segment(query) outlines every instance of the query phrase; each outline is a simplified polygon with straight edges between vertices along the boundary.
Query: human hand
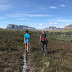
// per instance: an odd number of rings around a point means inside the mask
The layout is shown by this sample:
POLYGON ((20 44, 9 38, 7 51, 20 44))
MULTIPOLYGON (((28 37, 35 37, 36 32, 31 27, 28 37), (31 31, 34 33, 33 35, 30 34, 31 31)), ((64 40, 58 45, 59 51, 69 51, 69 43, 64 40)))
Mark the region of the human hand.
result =
POLYGON ((25 45, 25 42, 24 43, 25 45))

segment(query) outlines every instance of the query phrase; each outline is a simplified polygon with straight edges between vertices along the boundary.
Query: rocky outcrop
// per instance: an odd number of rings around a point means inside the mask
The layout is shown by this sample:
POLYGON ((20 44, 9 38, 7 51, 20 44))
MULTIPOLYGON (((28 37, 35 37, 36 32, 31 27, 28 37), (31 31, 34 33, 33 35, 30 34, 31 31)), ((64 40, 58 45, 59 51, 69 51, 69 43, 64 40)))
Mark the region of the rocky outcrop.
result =
POLYGON ((24 29, 35 30, 35 29, 36 28, 23 25, 20 25, 8 24, 9 25, 5 28, 8 29, 13 29, 24 30, 24 29))
POLYGON ((64 29, 68 29, 72 28, 72 24, 65 26, 64 29))
POLYGON ((63 30, 63 28, 56 28, 55 26, 51 26, 48 28, 43 29, 46 30, 63 30))
POLYGON ((56 27, 54 26, 50 26, 49 29, 52 30, 56 30, 56 27))

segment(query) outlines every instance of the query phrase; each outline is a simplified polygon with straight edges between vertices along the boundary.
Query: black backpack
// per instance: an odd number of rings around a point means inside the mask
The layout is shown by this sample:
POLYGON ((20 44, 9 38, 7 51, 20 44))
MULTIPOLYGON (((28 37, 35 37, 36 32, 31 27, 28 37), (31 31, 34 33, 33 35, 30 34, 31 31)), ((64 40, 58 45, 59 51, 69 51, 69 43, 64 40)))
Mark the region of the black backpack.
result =
POLYGON ((46 41, 46 34, 42 34, 41 37, 41 41, 43 41, 41 42, 46 41))

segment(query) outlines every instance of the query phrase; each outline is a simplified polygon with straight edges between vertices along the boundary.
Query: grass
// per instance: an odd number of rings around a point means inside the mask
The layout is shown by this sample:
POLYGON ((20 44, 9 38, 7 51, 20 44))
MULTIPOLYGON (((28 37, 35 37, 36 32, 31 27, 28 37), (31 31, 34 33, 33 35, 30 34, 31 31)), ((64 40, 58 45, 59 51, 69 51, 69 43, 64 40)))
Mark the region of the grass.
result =
MULTIPOLYGON (((39 45, 39 37, 41 33, 41 31, 29 31, 30 35, 31 33, 31 38, 30 42, 31 46, 30 55, 28 59, 29 59, 30 72, 72 72, 72 36, 71 38, 72 33, 71 31, 69 32, 50 32, 46 31, 46 33, 48 37, 47 55, 45 58, 43 54, 41 51, 41 45, 39 45)), ((22 72, 23 60, 24 49, 23 36, 25 32, 25 31, 16 30, 12 30, 0 29, 0 72, 22 72)))
POLYGON ((72 32, 72 28, 69 28, 69 29, 57 30, 46 30, 44 31, 55 32, 64 32, 62 33, 67 32, 72 32))
POLYGON ((33 47, 32 47, 31 51, 30 55, 31 53, 30 60, 30 67, 33 67, 30 69, 34 69, 30 72, 34 72, 32 71, 37 72, 71 72, 72 70, 72 61, 71 63, 72 59, 72 55, 71 57, 72 51, 72 43, 70 43, 62 41, 53 40, 49 40, 48 48, 47 57, 43 57, 45 56, 41 53, 41 47, 39 46, 37 46, 37 44, 33 47))
POLYGON ((23 37, 23 33, 19 32, 21 31, 9 30, 4 30, 0 29, 0 72, 21 72, 22 71, 23 59, 23 55, 22 57, 24 50, 23 37))
POLYGON ((64 38, 64 37, 63 35, 64 40, 61 39, 63 38, 58 39, 59 37, 59 35, 60 37, 62 33, 54 32, 47 32, 48 39, 48 43, 47 50, 48 48, 47 57, 44 57, 44 56, 41 51, 41 46, 37 43, 39 43, 39 36, 41 33, 41 31, 38 35, 38 33, 33 34, 36 36, 32 36, 31 45, 31 50, 29 60, 29 64, 31 68, 31 72, 71 72, 72 70, 72 61, 71 63, 72 59, 72 43, 69 41, 72 39, 71 37, 70 40, 67 40, 68 37, 64 38))

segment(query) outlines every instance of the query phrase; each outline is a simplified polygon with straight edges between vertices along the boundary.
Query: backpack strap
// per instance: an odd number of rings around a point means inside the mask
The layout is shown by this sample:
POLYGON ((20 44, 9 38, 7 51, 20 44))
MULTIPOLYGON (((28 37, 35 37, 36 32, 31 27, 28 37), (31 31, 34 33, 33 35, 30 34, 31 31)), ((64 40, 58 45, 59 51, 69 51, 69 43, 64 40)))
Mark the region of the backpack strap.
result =
POLYGON ((41 39, 43 35, 45 35, 45 39, 46 38, 46 34, 42 34, 41 35, 41 39))
POLYGON ((46 38, 46 34, 45 34, 41 34, 41 40, 42 42, 43 35, 44 35, 45 40, 46 38))

